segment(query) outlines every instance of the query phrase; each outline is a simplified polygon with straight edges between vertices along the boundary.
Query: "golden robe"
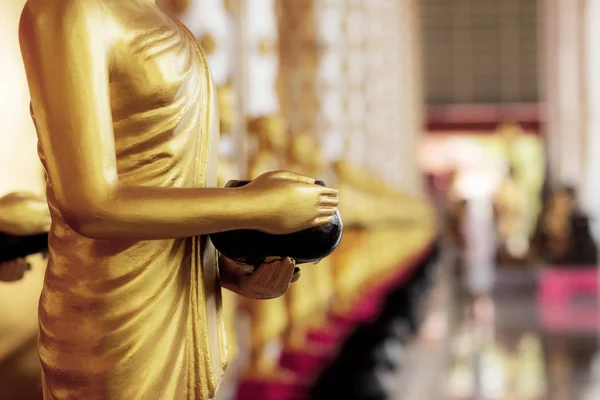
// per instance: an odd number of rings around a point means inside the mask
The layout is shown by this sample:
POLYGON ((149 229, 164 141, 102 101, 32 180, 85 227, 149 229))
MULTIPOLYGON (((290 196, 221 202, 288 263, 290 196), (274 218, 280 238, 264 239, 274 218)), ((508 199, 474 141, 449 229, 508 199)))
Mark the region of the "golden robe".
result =
MULTIPOLYGON (((123 400, 150 400, 209 399, 213 397, 226 365, 226 346, 220 309, 220 293, 216 252, 205 237, 151 241, 95 240, 81 236, 69 227, 61 215, 50 180, 47 194, 53 221, 49 239, 49 261, 39 307, 40 334, 38 347, 43 369, 44 395, 46 399, 123 400)), ((201 187, 214 183, 216 171, 208 171, 209 158, 214 157, 218 142, 213 84, 205 56, 193 36, 183 25, 157 12, 156 18, 134 21, 130 36, 124 37, 119 54, 125 57, 114 59, 109 80, 119 180, 127 184, 162 187, 201 187)), ((43 117, 44 111, 32 109, 32 115, 43 117)), ((40 147, 40 158, 45 162, 44 149, 40 147)))

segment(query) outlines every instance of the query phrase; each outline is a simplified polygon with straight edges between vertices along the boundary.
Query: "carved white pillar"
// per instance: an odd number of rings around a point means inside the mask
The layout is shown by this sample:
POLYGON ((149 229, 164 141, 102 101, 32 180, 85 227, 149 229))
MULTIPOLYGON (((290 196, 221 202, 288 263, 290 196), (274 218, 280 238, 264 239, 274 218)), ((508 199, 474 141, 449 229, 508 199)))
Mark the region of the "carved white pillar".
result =
POLYGON ((587 97, 586 106, 584 113, 587 118, 586 122, 587 138, 585 145, 585 170, 583 175, 582 202, 585 208, 592 216, 592 229, 596 240, 600 240, 600 118, 600 44, 598 40, 600 36, 600 26, 597 21, 600 16, 600 0, 587 0, 584 11, 585 19, 586 73, 584 77, 587 97))
MULTIPOLYGON (((356 81, 351 74, 346 82, 343 74, 349 69, 344 57, 345 52, 348 56, 350 52, 343 27, 343 22, 346 18, 346 5, 340 2, 316 1, 314 7, 314 38, 310 41, 315 49, 316 61, 313 94, 320 101, 314 102, 318 107, 313 108, 314 116, 314 132, 319 140, 326 158, 330 161, 335 161, 342 158, 346 144, 346 140, 360 134, 358 127, 360 120, 361 104, 353 93, 356 87, 356 81)), ((356 150, 356 140, 349 139, 350 144, 354 144, 351 151, 356 150)), ((360 148, 358 154, 352 153, 355 159, 360 159, 360 148)), ((359 70, 361 65, 359 62, 355 67, 354 71, 359 70)), ((348 19, 346 23, 351 23, 348 19)))
POLYGON ((246 2, 245 17, 246 21, 245 42, 248 60, 247 65, 247 80, 244 95, 246 99, 246 110, 248 118, 278 114, 280 109, 277 88, 277 83, 279 67, 279 57, 277 52, 278 30, 274 0, 251 0, 246 2))
POLYGON ((551 178, 555 184, 570 184, 581 190, 582 179, 584 175, 585 165, 584 147, 586 142, 585 87, 583 72, 585 71, 584 58, 585 50, 583 38, 585 25, 582 11, 586 0, 545 0, 543 9, 544 25, 544 69, 543 73, 546 90, 546 108, 548 153, 551 178))
POLYGON ((421 132, 423 104, 420 87, 420 54, 418 50, 417 0, 348 0, 344 1, 322 0, 299 1, 295 0, 279 0, 283 21, 281 26, 282 72, 283 113, 289 120, 294 131, 310 130, 319 138, 327 158, 332 162, 344 158, 377 174, 393 185, 409 191, 418 190, 417 142, 421 132))
POLYGON ((402 103, 398 121, 403 126, 397 141, 396 149, 400 155, 398 167, 401 172, 397 178, 399 186, 413 193, 421 193, 423 189, 422 175, 418 165, 418 146, 424 130, 424 103, 422 67, 423 63, 421 49, 420 0, 401 0, 400 5, 400 21, 398 25, 402 29, 399 33, 399 57, 397 67, 397 75, 402 83, 397 95, 402 103))
POLYGON ((578 190, 580 203, 583 209, 592 216, 592 229, 596 238, 600 239, 600 159, 600 80, 600 27, 597 22, 600 17, 600 0, 546 0, 543 12, 545 29, 544 44, 545 67, 544 76, 546 90, 548 158, 552 183, 572 185, 578 190))

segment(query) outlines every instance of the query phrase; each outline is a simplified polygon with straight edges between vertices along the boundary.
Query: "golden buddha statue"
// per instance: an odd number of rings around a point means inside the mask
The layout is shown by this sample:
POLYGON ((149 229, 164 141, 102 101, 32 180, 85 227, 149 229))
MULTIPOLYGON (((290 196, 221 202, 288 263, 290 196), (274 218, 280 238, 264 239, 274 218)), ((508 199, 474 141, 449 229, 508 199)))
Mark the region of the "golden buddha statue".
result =
POLYGON ((236 110, 236 102, 237 98, 233 87, 231 81, 230 81, 217 88, 218 105, 219 109, 220 129, 221 133, 231 133, 238 120, 238 116, 236 110))
POLYGON ((283 164, 288 145, 287 130, 287 126, 285 120, 279 115, 273 116, 263 116, 251 119, 247 124, 247 131, 251 138, 255 140, 257 147, 256 152, 250 156, 249 163, 249 174, 252 179, 267 171, 280 168, 283 164))
POLYGON ((344 236, 337 250, 332 256, 334 290, 335 294, 333 308, 334 313, 341 314, 347 313, 362 296, 366 288, 379 281, 385 280, 395 267, 424 250, 433 242, 437 231, 436 219, 434 209, 426 199, 391 188, 375 176, 346 161, 342 160, 334 165, 342 198, 341 212, 344 217, 345 227, 344 236), (349 201, 344 202, 344 195, 349 201))
MULTIPOLYGON (((0 233, 15 236, 29 236, 41 234, 48 232, 51 224, 51 220, 48 206, 44 198, 31 193, 21 192, 14 192, 6 195, 0 198, 0 233)), ((3 263, 0 262, 0 282, 13 282, 22 279, 30 266, 27 260, 23 256, 3 263)))
POLYGON ((378 177, 361 168, 343 160, 333 164, 339 180, 339 185, 343 186, 342 196, 353 201, 344 202, 344 214, 346 225, 361 225, 365 226, 382 225, 407 225, 420 224, 423 220, 432 221, 435 217, 434 211, 427 200, 423 197, 402 192, 391 188, 378 177), (378 213, 373 213, 374 208, 378 213))
POLYGON ((43 390, 45 399, 146 399, 159 396, 164 399, 210 399, 214 396, 227 362, 220 301, 220 285, 246 297, 272 298, 284 295, 294 277, 294 261, 285 257, 254 268, 220 257, 205 238, 208 234, 236 229, 254 229, 279 235, 329 223, 337 207, 337 191, 315 185, 313 179, 287 172, 266 172, 246 186, 234 189, 216 188, 217 133, 216 98, 207 60, 196 39, 181 23, 167 16, 150 0, 28 0, 21 16, 19 35, 31 99, 31 109, 39 139, 39 152, 48 176, 47 198, 52 218, 49 245, 49 260, 39 306, 40 330, 38 348, 43 371, 43 390))
POLYGON ((514 167, 510 164, 508 173, 500 185, 494 197, 494 206, 497 217, 497 233, 499 245, 499 251, 500 262, 511 264, 517 261, 524 261, 529 252, 529 230, 528 201, 527 194, 524 187, 520 183, 516 174, 514 167))
MULTIPOLYGON (((288 349, 306 349, 307 330, 311 328, 322 328, 326 322, 332 291, 331 258, 327 257, 319 262, 318 266, 307 265, 302 271, 303 279, 288 291, 285 296, 288 310, 289 322, 286 336, 285 345, 288 349), (311 297, 305 294, 311 292, 311 297)), ((291 136, 288 154, 288 162, 287 169, 294 172, 306 174, 317 178, 322 175, 327 164, 323 155, 313 135, 307 131, 291 136)))
MULTIPOLYGON (((281 297, 267 301, 243 300, 242 307, 249 311, 251 318, 250 347, 250 359, 245 374, 245 378, 256 379, 269 379, 290 380, 294 377, 278 367, 278 352, 270 349, 279 347, 280 342, 289 324, 289 319, 285 299, 281 297)), ((249 178, 254 179, 269 170, 282 168, 288 141, 285 121, 279 116, 261 116, 248 121, 247 130, 251 138, 257 141, 258 147, 256 151, 249 159, 249 178)))

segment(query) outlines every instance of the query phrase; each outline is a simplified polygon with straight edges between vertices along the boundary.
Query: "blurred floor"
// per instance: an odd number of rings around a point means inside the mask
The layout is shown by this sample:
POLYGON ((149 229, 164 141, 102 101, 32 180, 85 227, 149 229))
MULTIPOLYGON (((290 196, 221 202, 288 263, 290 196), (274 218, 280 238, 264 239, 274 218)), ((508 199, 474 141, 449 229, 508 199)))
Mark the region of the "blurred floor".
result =
MULTIPOLYGON (((385 377, 393 394, 392 400, 597 400, 599 391, 591 384, 600 383, 600 357, 596 356, 598 345, 596 332, 570 330, 550 334, 544 330, 540 322, 536 299, 537 272, 533 267, 498 268, 494 291, 488 304, 483 298, 474 310, 472 301, 465 298, 456 278, 452 273, 453 253, 446 251, 442 256, 435 285, 430 293, 420 336, 410 345, 395 354, 403 360, 399 375, 385 377), (595 358, 598 366, 594 375, 591 368, 595 358)), ((34 338, 5 358, 0 364, 0 400, 40 400, 39 367, 34 338)))
POLYGON ((407 347, 402 370, 393 387, 393 400, 427 400, 431 399, 440 400, 444 398, 444 386, 439 384, 445 380, 450 357, 450 338, 454 328, 455 318, 452 318, 456 307, 453 288, 454 282, 451 267, 456 256, 450 247, 445 245, 441 255, 434 286, 428 296, 425 314, 420 334, 411 346, 407 347))
MULTIPOLYGON (((452 336, 452 354, 447 376, 446 399, 553 400, 583 400, 585 392, 589 390, 591 361, 598 348, 596 332, 572 330, 566 325, 563 332, 548 333, 540 322, 536 296, 537 284, 537 271, 532 267, 518 269, 498 268, 494 291, 489 305, 487 319, 479 320, 469 312, 452 336)), ((474 304, 464 304, 468 307, 474 304)))
POLYGON ((476 301, 467 297, 459 279, 452 271, 456 252, 446 251, 436 285, 430 295, 428 311, 419 338, 405 350, 403 368, 393 385, 393 400, 600 400, 600 357, 597 330, 579 329, 575 315, 559 330, 550 332, 541 322, 537 291, 540 269, 532 266, 498 268, 492 294, 476 301))

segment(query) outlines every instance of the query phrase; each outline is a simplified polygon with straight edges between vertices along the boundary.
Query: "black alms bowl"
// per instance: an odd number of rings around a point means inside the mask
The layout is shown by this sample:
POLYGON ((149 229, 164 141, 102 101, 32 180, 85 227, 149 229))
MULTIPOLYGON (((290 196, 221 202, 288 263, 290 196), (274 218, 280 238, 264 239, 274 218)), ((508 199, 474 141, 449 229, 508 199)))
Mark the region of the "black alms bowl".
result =
MULTIPOLYGON (((253 230, 237 230, 214 234, 210 235, 210 239, 217 250, 228 258, 252 265, 259 265, 263 263, 265 258, 274 256, 294 258, 297 264, 315 263, 329 255, 336 249, 342 239, 343 227, 339 209, 330 223, 322 226, 284 235, 275 235, 253 230)), ((234 180, 227 183, 226 187, 239 187, 251 182, 234 180)), ((321 181, 316 181, 316 185, 327 186, 321 181)))

